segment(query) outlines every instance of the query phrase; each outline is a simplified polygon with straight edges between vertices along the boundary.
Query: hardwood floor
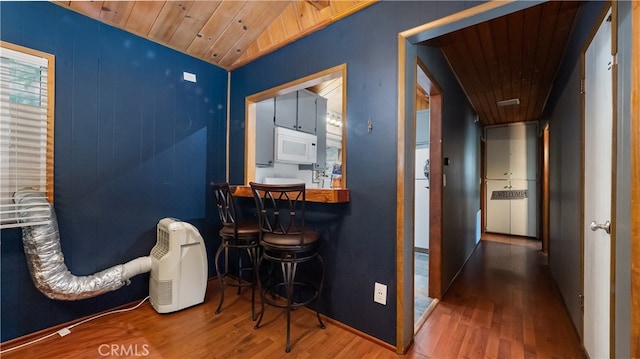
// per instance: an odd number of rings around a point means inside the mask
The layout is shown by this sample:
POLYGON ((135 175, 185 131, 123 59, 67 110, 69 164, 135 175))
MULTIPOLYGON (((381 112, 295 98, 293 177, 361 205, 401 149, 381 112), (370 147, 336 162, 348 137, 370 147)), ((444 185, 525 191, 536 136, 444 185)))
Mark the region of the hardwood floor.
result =
POLYGON ((108 315, 72 328, 71 333, 63 337, 57 335, 26 347, 2 354, 2 358, 97 358, 102 357, 197 358, 454 358, 584 358, 579 341, 548 272, 544 255, 533 246, 485 241, 481 243, 447 294, 436 307, 416 335, 414 344, 405 356, 396 355, 389 347, 360 336, 331 321, 325 321, 327 329, 319 330, 314 312, 299 309, 292 314, 292 349, 290 354, 284 353, 285 315, 283 310, 267 306, 262 328, 254 330, 250 315, 250 292, 237 296, 231 287, 225 294, 225 304, 220 314, 214 314, 219 298, 218 281, 210 281, 205 303, 179 312, 168 314, 157 314, 148 302, 133 311, 108 315))
POLYGON ((545 255, 540 250, 540 242, 519 238, 499 236, 488 236, 480 244, 457 279, 416 336, 412 351, 429 358, 586 358, 576 333, 549 272, 545 255))

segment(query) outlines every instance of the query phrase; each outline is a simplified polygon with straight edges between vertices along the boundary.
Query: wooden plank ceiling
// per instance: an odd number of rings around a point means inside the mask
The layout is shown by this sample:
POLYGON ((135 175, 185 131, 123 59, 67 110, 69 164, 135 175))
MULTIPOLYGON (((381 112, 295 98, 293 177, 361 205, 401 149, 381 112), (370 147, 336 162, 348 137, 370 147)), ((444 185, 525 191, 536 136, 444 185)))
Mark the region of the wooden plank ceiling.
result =
POLYGON ((422 45, 440 47, 483 124, 491 125, 538 120, 542 114, 563 56, 576 14, 581 3, 577 1, 551 1, 521 11, 453 32, 423 43, 422 45), (497 102, 512 99, 519 99, 519 105, 498 106, 497 102))
POLYGON ((376 0, 279 0, 275 1, 261 0, 223 0, 219 1, 53 1, 57 4, 102 22, 135 34, 226 69, 231 70, 239 67, 364 8, 378 1, 376 0))

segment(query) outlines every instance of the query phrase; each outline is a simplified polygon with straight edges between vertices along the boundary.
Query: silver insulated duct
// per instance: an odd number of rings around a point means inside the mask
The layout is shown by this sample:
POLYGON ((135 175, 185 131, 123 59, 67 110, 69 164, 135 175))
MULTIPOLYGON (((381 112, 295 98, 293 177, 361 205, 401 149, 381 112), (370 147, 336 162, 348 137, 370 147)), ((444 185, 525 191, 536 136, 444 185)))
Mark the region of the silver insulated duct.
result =
POLYGON ((26 191, 14 194, 14 201, 21 208, 23 223, 38 222, 45 216, 49 218, 50 223, 23 227, 22 232, 24 250, 27 260, 30 273, 36 287, 49 298, 61 300, 78 300, 92 297, 118 289, 129 282, 130 278, 138 274, 149 272, 151 268, 151 257, 140 257, 124 264, 115 266, 92 275, 82 276, 75 276, 68 269, 64 262, 64 256, 61 249, 58 226, 54 209, 48 202, 44 194, 40 192, 26 191))

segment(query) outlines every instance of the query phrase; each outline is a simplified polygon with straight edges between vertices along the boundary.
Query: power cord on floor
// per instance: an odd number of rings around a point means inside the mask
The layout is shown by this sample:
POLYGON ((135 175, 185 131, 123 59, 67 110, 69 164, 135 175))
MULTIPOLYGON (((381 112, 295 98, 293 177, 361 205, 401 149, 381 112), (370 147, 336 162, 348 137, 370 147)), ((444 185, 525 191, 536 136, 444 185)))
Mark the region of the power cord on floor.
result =
POLYGON ((95 319, 108 315, 124 312, 131 311, 141 306, 145 301, 149 299, 149 296, 147 296, 137 304, 133 307, 120 309, 107 312, 88 318, 79 322, 65 327, 57 331, 44 336, 11 348, 3 350, 0 350, 0 354, 2 354, 25 347, 36 343, 49 338, 58 334, 61 338, 71 333, 71 329, 75 327, 95 319))

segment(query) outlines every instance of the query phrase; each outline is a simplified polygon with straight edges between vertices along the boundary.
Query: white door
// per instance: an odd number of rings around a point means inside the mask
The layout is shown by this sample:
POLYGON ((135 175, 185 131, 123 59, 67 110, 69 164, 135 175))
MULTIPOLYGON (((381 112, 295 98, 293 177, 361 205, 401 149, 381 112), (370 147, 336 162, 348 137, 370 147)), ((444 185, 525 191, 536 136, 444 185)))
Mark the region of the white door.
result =
POLYGON ((612 88, 611 23, 605 19, 588 48, 585 57, 585 168, 584 207, 584 269, 584 297, 583 336, 584 346, 590 358, 608 358, 610 354, 611 279, 610 275, 611 263, 611 243, 608 231, 593 225, 603 225, 611 219, 612 143, 612 88))

